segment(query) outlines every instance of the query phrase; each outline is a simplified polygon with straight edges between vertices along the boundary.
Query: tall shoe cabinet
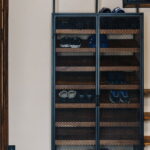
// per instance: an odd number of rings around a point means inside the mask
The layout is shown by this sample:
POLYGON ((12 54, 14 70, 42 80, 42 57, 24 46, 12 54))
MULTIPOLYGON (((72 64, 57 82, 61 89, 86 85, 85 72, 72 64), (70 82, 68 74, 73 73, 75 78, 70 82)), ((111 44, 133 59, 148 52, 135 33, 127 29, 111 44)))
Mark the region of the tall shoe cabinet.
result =
POLYGON ((86 14, 54 13, 53 18, 52 36, 53 41, 52 54, 53 61, 52 90, 52 150, 144 150, 143 131, 143 89, 144 85, 143 80, 143 64, 144 59, 143 56, 144 51, 143 42, 143 14, 139 13, 111 14, 91 13, 86 14), (91 35, 95 35, 96 39, 96 48, 90 48, 86 37, 82 40, 80 48, 60 48, 60 37, 69 36, 87 37, 91 35), (59 93, 63 90, 69 91, 73 90, 77 92, 76 97, 72 99, 66 98, 60 98, 59 93), (104 47, 101 37, 101 34, 107 36, 108 42, 104 47), (114 102, 112 93, 114 92, 119 93, 119 98, 114 102), (127 93, 128 97, 126 102, 120 99, 125 98, 121 96, 122 92, 127 93), (63 22, 67 22, 64 27, 63 22), (67 24, 71 22, 72 26, 67 24))

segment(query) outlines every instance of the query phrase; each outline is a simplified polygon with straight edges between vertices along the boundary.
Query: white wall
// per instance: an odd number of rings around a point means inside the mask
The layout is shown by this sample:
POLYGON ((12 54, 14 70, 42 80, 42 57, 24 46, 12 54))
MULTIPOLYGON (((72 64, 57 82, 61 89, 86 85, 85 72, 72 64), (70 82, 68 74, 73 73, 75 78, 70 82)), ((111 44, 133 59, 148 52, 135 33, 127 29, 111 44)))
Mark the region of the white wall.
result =
MULTIPOLYGON (((51 58, 51 35, 50 31, 51 27, 51 18, 52 2, 49 0, 10 0, 9 25, 9 135, 9 143, 16 145, 17 150, 50 150, 50 105, 50 87, 51 83, 50 80, 51 66, 50 62, 51 58)), ((59 11, 86 12, 94 12, 94 6, 93 0, 58 0, 57 11, 59 5, 59 11)), ((149 42, 150 36, 150 17, 150 9, 145 9, 145 68, 145 88, 150 88, 150 80, 147 80, 150 74, 150 70, 149 66, 150 62, 150 52, 149 50, 150 46, 149 42)), ((102 0, 101 5, 113 8, 117 6, 122 6, 121 1, 123 0, 102 0)), ((147 122, 145 126, 145 134, 150 136, 150 122, 147 122)), ((145 110, 150 112, 150 100, 147 98, 145 101, 145 110)), ((131 8, 130 11, 134 11, 131 8)), ((148 146, 146 149, 149 150, 148 146)))

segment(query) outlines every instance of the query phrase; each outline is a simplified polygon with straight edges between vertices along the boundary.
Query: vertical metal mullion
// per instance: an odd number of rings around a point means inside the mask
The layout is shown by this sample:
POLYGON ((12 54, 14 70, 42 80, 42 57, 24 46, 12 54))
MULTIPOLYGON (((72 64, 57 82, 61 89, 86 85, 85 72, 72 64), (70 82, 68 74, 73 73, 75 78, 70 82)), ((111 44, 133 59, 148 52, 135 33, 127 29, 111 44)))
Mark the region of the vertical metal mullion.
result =
POLYGON ((95 13, 99 12, 98 11, 98 0, 95 0, 95 13))
POLYGON ((55 13, 56 4, 56 0, 53 0, 53 13, 55 13))
POLYGON ((55 142, 56 138, 55 140, 55 132, 56 134, 55 129, 55 117, 56 119, 55 113, 56 109, 55 111, 55 83, 56 85, 55 80, 56 74, 55 70, 56 72, 56 66, 55 61, 56 63, 55 58, 56 60, 56 55, 55 46, 56 48, 55 43, 56 43, 55 40, 56 40, 55 37, 55 30, 56 26, 55 28, 56 22, 56 18, 54 14, 52 16, 52 78, 51 76, 52 80, 52 88, 51 86, 52 90, 51 105, 52 103, 51 107, 52 105, 51 114, 52 125, 51 129, 52 137, 51 136, 52 140, 52 145, 51 143, 52 150, 55 150, 56 149, 55 142))
POLYGON ((99 106, 100 102, 99 104, 100 86, 100 73, 99 71, 100 65, 99 61, 100 63, 100 59, 99 50, 100 50, 99 43, 99 26, 100 28, 99 23, 99 15, 96 15, 96 150, 99 150, 100 148, 100 106, 99 108, 100 104, 99 106))
POLYGON ((141 33, 140 38, 140 123, 141 121, 140 126, 140 131, 141 133, 140 132, 141 144, 141 149, 143 150, 144 148, 144 28, 143 24, 144 20, 143 15, 140 15, 140 35, 141 33))

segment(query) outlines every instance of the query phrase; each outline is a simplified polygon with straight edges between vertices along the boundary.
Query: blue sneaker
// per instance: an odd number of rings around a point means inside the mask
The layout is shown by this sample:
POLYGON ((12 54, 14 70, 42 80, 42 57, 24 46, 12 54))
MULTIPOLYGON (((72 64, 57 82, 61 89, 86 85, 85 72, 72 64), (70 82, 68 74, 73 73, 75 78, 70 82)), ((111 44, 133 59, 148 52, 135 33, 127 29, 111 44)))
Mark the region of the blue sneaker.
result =
POLYGON ((118 100, 122 103, 130 103, 129 98, 128 91, 124 90, 121 90, 120 93, 120 100, 118 100))
POLYGON ((113 90, 111 90, 109 96, 109 101, 112 103, 119 103, 119 97, 120 99, 119 95, 120 97, 119 91, 113 90))

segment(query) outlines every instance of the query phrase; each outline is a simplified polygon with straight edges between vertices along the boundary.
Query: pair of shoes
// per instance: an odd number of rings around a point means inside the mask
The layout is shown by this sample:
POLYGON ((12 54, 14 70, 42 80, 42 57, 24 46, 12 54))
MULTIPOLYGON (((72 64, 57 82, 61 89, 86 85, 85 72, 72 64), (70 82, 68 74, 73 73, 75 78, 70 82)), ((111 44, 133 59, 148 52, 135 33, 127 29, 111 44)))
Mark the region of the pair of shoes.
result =
POLYGON ((125 13, 125 12, 122 8, 118 7, 114 8, 111 12, 111 9, 109 8, 104 8, 106 7, 102 8, 99 12, 100 13, 125 13))
POLYGON ((61 39, 60 42, 60 47, 65 48, 80 48, 81 46, 81 39, 77 37, 69 38, 71 37, 65 37, 61 39))
POLYGON ((111 90, 109 96, 109 101, 112 103, 130 103, 129 98, 128 92, 125 90, 121 90, 119 91, 115 90, 111 90))
MULTIPOLYGON (((130 102, 129 97, 128 91, 126 90, 118 90, 120 91, 116 90, 111 90, 109 94, 109 101, 112 103, 128 103, 130 102)), ((108 75, 108 84, 113 84, 113 85, 117 84, 118 85, 127 84, 127 82, 125 80, 125 74, 122 72, 109 72, 108 75)))
POLYGON ((76 97, 77 93, 76 91, 72 90, 69 91, 63 90, 64 91, 60 91, 58 95, 59 95, 60 98, 66 99, 67 98, 72 99, 76 97))
MULTIPOLYGON (((108 48, 109 46, 108 40, 106 35, 104 34, 100 34, 100 47, 103 48, 108 48)), ((93 48, 97 47, 96 46, 96 35, 91 35, 88 39, 88 47, 93 48)))

